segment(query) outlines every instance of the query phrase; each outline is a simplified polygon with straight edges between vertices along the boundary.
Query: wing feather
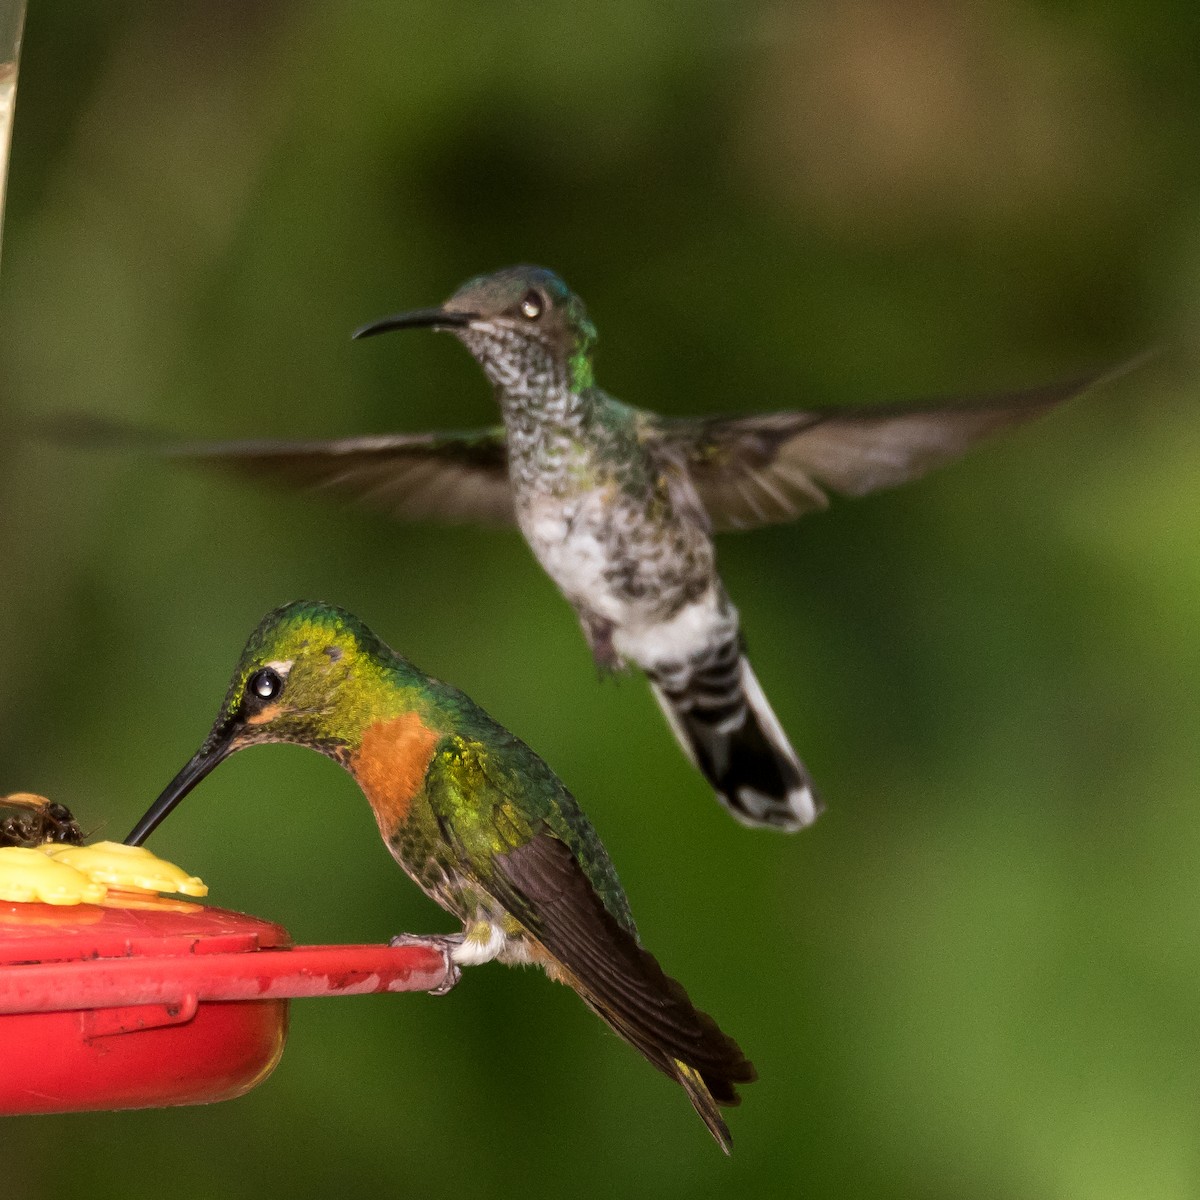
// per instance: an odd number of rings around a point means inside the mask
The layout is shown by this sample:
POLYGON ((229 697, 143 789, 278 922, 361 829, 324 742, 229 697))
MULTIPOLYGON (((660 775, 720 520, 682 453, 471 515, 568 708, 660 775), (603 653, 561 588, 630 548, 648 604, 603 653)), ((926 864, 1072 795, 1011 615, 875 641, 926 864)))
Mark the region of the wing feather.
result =
POLYGON ((134 447, 168 458, 232 472, 255 481, 265 480, 315 492, 328 492, 402 520, 434 520, 502 525, 515 524, 503 427, 468 431, 367 436, 311 441, 250 440, 222 442, 173 442, 158 433, 79 415, 56 419, 47 430, 57 440, 90 446, 134 447))
POLYGON ((732 1086, 723 1089, 712 1080, 749 1082, 753 1071, 734 1042, 720 1031, 712 1019, 695 1008, 681 985, 665 974, 655 958, 641 947, 633 935, 617 923, 596 894, 567 845, 547 831, 496 859, 497 896, 576 979, 601 1015, 611 1014, 615 1024, 657 1065, 674 1076, 670 1060, 677 1059, 700 1070, 714 1095, 728 1104, 737 1100, 732 1086))
POLYGON ((700 1071, 713 1096, 723 1104, 737 1103, 735 1083, 749 1082, 755 1074, 737 1046, 711 1019, 693 1006, 681 985, 666 975, 652 955, 641 947, 612 866, 573 798, 539 758, 518 743, 536 769, 515 771, 500 765, 484 748, 460 742, 455 751, 462 779, 473 781, 467 798, 449 758, 428 779, 428 798, 460 872, 516 919, 564 970, 569 980, 594 1010, 664 1073, 679 1079, 678 1060, 700 1071))
POLYGON ((1141 363, 1139 358, 1118 369, 1031 389, 968 400, 958 399, 848 410, 816 410, 693 419, 658 420, 651 428, 656 436, 688 464, 694 485, 716 530, 738 529, 790 520, 828 505, 830 493, 858 496, 911 481, 963 454, 983 438, 1033 419, 1060 403, 1141 363))
POLYGON ((503 429, 388 436, 308 442, 256 441, 170 446, 162 451, 167 456, 229 470, 257 480, 266 479, 309 490, 331 492, 400 520, 433 520, 501 525, 515 524, 503 429))

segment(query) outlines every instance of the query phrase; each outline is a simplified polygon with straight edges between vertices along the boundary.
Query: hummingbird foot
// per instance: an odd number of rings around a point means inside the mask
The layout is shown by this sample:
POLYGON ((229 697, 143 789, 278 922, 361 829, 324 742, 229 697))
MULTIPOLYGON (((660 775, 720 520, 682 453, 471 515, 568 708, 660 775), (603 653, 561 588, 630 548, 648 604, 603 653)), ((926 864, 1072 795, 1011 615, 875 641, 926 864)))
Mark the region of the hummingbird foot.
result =
POLYGON ((461 980, 461 971, 455 958, 455 953, 462 944, 464 935, 421 935, 404 933, 392 937, 388 944, 392 946, 419 946, 433 949, 442 955, 445 965, 445 980, 437 987, 429 990, 429 994, 439 996, 447 994, 461 980))
POLYGON ((581 624, 599 674, 602 679, 608 675, 621 672, 625 665, 620 655, 615 648, 613 639, 616 626, 610 621, 592 614, 581 614, 581 624))

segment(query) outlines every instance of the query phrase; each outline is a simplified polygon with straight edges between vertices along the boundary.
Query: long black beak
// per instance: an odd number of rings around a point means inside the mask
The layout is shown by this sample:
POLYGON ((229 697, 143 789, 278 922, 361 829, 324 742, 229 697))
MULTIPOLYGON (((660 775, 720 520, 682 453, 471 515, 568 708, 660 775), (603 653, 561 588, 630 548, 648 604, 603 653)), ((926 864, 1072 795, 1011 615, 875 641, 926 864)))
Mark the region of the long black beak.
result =
POLYGON ((451 311, 440 308, 418 310, 389 316, 363 326, 354 331, 352 336, 355 340, 399 329, 428 327, 436 329, 465 327, 479 316, 475 313, 451 311))
POLYGON ((225 729, 214 730, 201 748, 168 785, 139 821, 125 840, 125 845, 140 846, 150 834, 189 793, 199 783, 234 750, 233 738, 234 730, 232 724, 225 729))

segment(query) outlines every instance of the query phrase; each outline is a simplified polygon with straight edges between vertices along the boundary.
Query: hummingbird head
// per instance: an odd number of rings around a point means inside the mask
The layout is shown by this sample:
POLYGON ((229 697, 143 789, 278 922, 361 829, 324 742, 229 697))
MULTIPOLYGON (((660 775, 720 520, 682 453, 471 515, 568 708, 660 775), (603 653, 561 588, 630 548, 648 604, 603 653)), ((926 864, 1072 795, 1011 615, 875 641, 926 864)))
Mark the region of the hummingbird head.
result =
POLYGON ((147 811, 125 842, 138 846, 169 813, 216 766, 235 751, 257 743, 288 742, 309 746, 344 764, 366 728, 375 719, 385 698, 403 695, 393 675, 403 661, 351 613, 319 602, 294 602, 269 613, 250 637, 235 671, 219 715, 203 745, 147 811))
POLYGON ((356 330, 356 339, 400 328, 425 327, 450 331, 466 345, 495 386, 510 390, 535 379, 540 386, 564 384, 577 392, 593 385, 592 350, 597 334, 582 302, 553 271, 524 264, 477 277, 460 287, 440 308, 418 310, 387 317, 356 330))

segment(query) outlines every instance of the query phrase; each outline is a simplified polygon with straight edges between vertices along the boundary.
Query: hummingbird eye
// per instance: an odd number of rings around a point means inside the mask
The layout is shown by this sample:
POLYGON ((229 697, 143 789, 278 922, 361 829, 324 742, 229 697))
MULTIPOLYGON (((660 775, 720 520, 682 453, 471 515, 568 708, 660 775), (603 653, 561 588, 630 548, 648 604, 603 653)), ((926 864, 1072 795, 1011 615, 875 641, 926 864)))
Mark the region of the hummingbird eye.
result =
POLYGON ((246 693, 261 701, 269 701, 277 697, 283 687, 283 680, 279 674, 271 668, 263 668, 251 675, 247 681, 246 688, 246 693))
POLYGON ((529 320, 537 320, 543 312, 543 299, 536 290, 530 290, 523 298, 519 306, 521 314, 529 320))

